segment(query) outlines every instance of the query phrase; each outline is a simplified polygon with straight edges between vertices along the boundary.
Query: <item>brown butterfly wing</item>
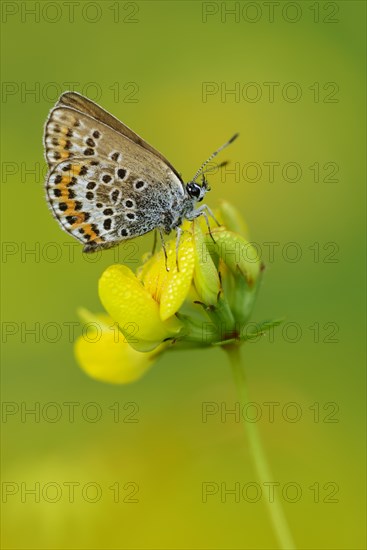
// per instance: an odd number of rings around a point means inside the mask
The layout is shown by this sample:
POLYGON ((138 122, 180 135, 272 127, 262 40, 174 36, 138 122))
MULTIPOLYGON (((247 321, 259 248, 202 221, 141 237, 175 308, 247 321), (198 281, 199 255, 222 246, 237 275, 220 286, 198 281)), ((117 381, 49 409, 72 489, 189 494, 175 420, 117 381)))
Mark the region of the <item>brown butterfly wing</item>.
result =
POLYGON ((45 128, 45 137, 46 157, 51 169, 46 182, 47 198, 53 212, 63 229, 85 244, 87 250, 111 246, 122 240, 146 233, 162 223, 162 215, 170 211, 174 202, 179 203, 184 194, 182 182, 164 161, 147 148, 141 146, 110 126, 86 113, 59 103, 51 112, 45 128))
POLYGON ((163 155, 144 140, 132 130, 108 112, 92 101, 85 97, 75 92, 66 92, 60 96, 57 106, 63 106, 69 107, 87 115, 102 122, 111 128, 125 136, 143 148, 149 151, 162 160, 175 174, 181 181, 183 183, 180 175, 172 165, 163 155))

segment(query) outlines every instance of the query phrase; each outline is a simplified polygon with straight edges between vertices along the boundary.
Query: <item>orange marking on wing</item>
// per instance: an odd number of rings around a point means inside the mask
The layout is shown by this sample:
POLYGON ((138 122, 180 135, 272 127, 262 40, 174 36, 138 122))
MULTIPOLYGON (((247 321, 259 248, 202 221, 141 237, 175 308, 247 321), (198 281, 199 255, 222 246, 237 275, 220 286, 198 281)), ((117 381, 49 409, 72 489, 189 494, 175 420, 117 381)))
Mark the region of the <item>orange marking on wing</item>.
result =
MULTIPOLYGON (((66 200, 63 202, 65 202, 67 206, 67 210, 65 211, 65 215, 76 215, 75 208, 76 203, 75 202, 74 200, 66 200)), ((84 217, 84 214, 83 215, 84 217)))
POLYGON ((73 214, 77 219, 76 223, 75 221, 75 226, 79 226, 83 225, 84 221, 85 221, 85 217, 84 213, 73 212, 75 213, 73 214))
POLYGON ((91 240, 95 241, 96 242, 101 242, 101 238, 97 237, 96 233, 92 229, 90 224, 86 224, 83 226, 84 232, 85 234, 90 236, 91 240))
POLYGON ((81 166, 76 165, 72 165, 71 168, 72 169, 68 172, 74 175, 78 175, 80 173, 81 167, 81 166))
POLYGON ((59 198, 60 202, 67 202, 68 196, 68 189, 65 187, 60 187, 61 192, 61 196, 59 198))
POLYGON ((60 184, 54 186, 61 191, 61 195, 59 196, 59 200, 63 202, 68 202, 64 199, 68 199, 69 193, 68 184, 69 184, 71 180, 72 179, 64 176, 61 181, 60 184))
MULTIPOLYGON (((75 217, 76 221, 72 224, 72 228, 75 229, 87 225, 85 226, 91 227, 90 224, 85 224, 85 214, 82 212, 78 212, 73 208, 68 208, 68 209, 65 213, 65 215, 69 215, 75 217)), ((73 201, 66 201, 67 204, 71 202, 76 203, 73 201)))

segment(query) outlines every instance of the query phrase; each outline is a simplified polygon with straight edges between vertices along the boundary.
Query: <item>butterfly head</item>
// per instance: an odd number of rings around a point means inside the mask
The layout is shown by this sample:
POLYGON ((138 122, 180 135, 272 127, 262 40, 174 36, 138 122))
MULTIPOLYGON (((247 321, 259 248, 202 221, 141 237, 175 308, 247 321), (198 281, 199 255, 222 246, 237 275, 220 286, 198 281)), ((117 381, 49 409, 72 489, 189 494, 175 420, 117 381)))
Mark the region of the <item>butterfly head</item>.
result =
MULTIPOLYGON (((237 138, 238 134, 235 134, 234 136, 220 147, 203 163, 190 182, 186 184, 186 191, 191 200, 198 202, 202 201, 205 195, 210 189, 204 174, 213 171, 213 167, 206 168, 209 162, 221 151, 230 144, 237 138), (200 186, 196 181, 200 174, 202 177, 202 183, 200 186)), ((227 163, 222 163, 221 165, 217 165, 216 168, 226 164, 227 163)))
POLYGON ((202 185, 201 185, 194 181, 190 181, 190 182, 186 184, 186 191, 190 198, 196 202, 201 202, 203 199, 205 195, 210 189, 205 178, 203 177, 202 185))

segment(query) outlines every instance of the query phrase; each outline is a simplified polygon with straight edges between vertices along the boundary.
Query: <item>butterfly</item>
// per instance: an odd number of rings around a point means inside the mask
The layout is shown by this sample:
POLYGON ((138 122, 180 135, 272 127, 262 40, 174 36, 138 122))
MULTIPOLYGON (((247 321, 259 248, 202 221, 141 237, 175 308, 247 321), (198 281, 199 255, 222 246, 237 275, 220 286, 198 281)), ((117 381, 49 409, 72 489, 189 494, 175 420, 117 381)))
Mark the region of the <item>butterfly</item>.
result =
POLYGON ((207 205, 195 208, 197 202, 201 202, 209 188, 203 171, 208 162, 236 138, 238 133, 210 156, 186 185, 178 172, 165 157, 124 124, 89 99, 75 92, 64 92, 50 113, 45 126, 44 137, 45 154, 49 169, 46 181, 46 195, 49 206, 61 227, 84 245, 83 252, 93 252, 114 246, 125 240, 145 234, 155 229, 159 230, 164 246, 163 233, 169 234, 175 228, 177 232, 177 248, 179 240, 181 223, 185 219, 191 220, 203 214, 210 230, 207 214, 214 216, 207 205), (202 185, 195 181, 202 173, 202 185))

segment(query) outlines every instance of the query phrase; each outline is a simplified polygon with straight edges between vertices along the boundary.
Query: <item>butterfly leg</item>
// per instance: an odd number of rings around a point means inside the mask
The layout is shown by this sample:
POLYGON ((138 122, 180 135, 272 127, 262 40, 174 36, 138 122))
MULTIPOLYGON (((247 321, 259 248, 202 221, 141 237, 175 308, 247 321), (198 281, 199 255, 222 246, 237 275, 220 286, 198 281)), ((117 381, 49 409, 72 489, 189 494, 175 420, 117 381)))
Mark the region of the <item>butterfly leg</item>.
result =
POLYGON ((162 246, 165 258, 165 263, 166 271, 170 271, 169 267, 168 266, 168 260, 167 253, 165 245, 165 243, 162 230, 160 227, 159 230, 161 241, 162 246))
POLYGON ((212 211, 209 206, 205 205, 203 205, 197 209, 201 212, 205 211, 206 210, 210 217, 214 220, 217 225, 217 226, 221 226, 221 225, 214 215, 212 211))
POLYGON ((219 227, 221 225, 215 217, 211 209, 206 205, 203 205, 196 210, 195 210, 190 219, 193 219, 198 217, 202 215, 205 219, 209 234, 214 243, 216 242, 212 234, 209 222, 208 215, 209 214, 214 220, 219 227))
POLYGON ((152 257, 155 253, 157 244, 157 230, 155 230, 154 233, 153 246, 151 254, 152 257))
POLYGON ((179 261, 178 256, 180 240, 182 232, 181 228, 177 226, 176 231, 176 262, 177 272, 179 272, 179 261))

